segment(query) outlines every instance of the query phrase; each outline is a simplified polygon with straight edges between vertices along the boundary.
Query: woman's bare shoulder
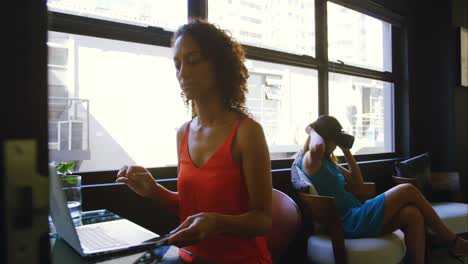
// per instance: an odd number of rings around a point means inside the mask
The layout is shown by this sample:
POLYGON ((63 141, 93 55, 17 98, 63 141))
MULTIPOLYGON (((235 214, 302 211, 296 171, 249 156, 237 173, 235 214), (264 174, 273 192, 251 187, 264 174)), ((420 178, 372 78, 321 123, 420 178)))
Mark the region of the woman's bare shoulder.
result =
POLYGON ((190 122, 191 121, 188 121, 184 123, 178 128, 177 133, 177 137, 178 141, 180 141, 182 137, 183 136, 187 126, 190 122))
POLYGON ((259 123, 250 117, 246 116, 241 119, 241 122, 238 131, 238 136, 241 137, 259 136, 263 136, 263 129, 260 123, 259 123))

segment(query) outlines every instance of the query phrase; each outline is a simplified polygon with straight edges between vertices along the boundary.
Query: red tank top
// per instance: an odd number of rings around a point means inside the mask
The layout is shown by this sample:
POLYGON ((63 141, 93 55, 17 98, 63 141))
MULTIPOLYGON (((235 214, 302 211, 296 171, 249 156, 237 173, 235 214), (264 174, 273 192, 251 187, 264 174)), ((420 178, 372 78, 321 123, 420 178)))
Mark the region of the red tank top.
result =
MULTIPOLYGON (((190 121, 186 126, 179 153, 180 160, 179 167, 178 184, 177 182, 179 201, 179 218, 181 223, 189 216, 202 212, 211 212, 228 215, 237 215, 245 213, 249 210, 248 192, 244 180, 244 176, 240 167, 233 159, 231 149, 233 139, 242 119, 240 118, 224 142, 208 160, 197 168, 193 163, 190 157, 188 145, 188 137, 190 129, 190 121)), ((214 235, 195 245, 184 247, 189 251, 218 263, 272 263, 266 240, 264 236, 250 238, 214 235)), ((184 251, 180 249, 179 254, 184 260, 190 261, 193 259, 184 251)))

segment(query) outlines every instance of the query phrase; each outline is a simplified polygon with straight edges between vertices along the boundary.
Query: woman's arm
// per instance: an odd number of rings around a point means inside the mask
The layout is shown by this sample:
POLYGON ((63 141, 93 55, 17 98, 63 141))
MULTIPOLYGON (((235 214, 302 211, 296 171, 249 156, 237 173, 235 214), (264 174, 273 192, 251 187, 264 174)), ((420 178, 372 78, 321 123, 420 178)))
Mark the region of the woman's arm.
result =
POLYGON ((152 190, 151 194, 147 197, 149 198, 161 205, 165 208, 170 211, 177 216, 178 212, 179 204, 179 200, 178 193, 169 190, 157 183, 156 184, 156 185, 152 190))
POLYGON ((190 122, 186 122, 178 129, 176 138, 177 152, 177 174, 179 173, 180 161, 180 150, 181 142, 185 132, 186 126, 190 124, 190 122))
MULTIPOLYGON (((152 193, 148 197, 155 201, 156 201, 175 214, 178 214, 179 203, 178 192, 173 192, 169 190, 158 184, 152 189, 152 193)), ((180 156, 180 148, 182 139, 185 132, 186 126, 189 125, 189 122, 186 122, 178 129, 176 137, 177 162, 177 173, 179 173, 180 159, 179 154, 180 156)))
POLYGON ((309 149, 304 155, 303 162, 303 167, 306 173, 310 175, 314 175, 320 171, 321 161, 325 154, 326 147, 325 142, 321 136, 312 128, 309 126, 305 129, 308 133, 310 138, 309 149))
POLYGON ((360 168, 356 162, 354 157, 351 153, 349 149, 342 148, 340 147, 342 149, 343 153, 348 165, 349 169, 349 170, 339 165, 338 166, 341 171, 345 177, 347 183, 354 184, 358 184, 363 183, 363 179, 362 174, 360 168))
MULTIPOLYGON (((155 201, 156 201, 175 214, 178 214, 179 203, 178 192, 173 192, 169 190, 158 184, 152 189, 152 193, 148 197, 155 201)), ((180 148, 182 139, 185 132, 186 126, 189 125, 189 122, 186 122, 178 129, 176 137, 177 162, 177 173, 179 173, 180 159, 179 154, 180 156, 180 148)))
POLYGON ((151 173, 145 168, 141 166, 125 166, 118 171, 116 182, 120 182, 124 183, 135 192, 141 196, 152 199, 172 212, 177 213, 178 203, 178 197, 177 193, 172 192, 157 183, 151 173))
MULTIPOLYGON (((160 184, 156 184, 156 185, 151 192, 147 197, 155 201, 163 206, 175 214, 178 214, 179 204, 179 200, 178 193, 169 190, 165 188, 160 184)), ((189 122, 186 122, 178 129, 176 137, 177 161, 177 173, 179 172, 180 158, 179 160, 181 142, 187 125, 189 125, 189 122)))
POLYGON ((219 233, 227 235, 244 236, 248 237, 262 235, 266 233, 271 227, 272 193, 272 185, 271 166, 268 147, 266 141, 263 130, 260 124, 249 118, 245 118, 242 122, 236 135, 241 155, 241 167, 243 172, 248 194, 248 198, 250 209, 248 212, 238 216, 218 215, 218 219, 219 233))
MULTIPOLYGON (((139 166, 124 166, 118 173, 116 182, 121 182, 126 184, 134 191, 141 196, 151 199, 160 205, 164 207, 173 213, 178 215, 179 201, 178 193, 169 190, 157 183, 151 174, 146 168, 139 166)), ((179 170, 179 154, 181 142, 187 122, 178 129, 176 138, 178 162, 178 172, 179 170)))

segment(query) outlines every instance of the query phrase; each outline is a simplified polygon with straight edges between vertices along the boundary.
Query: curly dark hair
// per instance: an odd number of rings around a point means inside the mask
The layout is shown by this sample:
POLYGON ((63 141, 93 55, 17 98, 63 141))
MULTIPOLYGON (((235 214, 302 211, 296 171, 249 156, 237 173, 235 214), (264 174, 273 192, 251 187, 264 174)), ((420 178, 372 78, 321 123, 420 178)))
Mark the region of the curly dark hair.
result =
MULTIPOLYGON (((182 26, 174 33, 172 40, 172 46, 174 46, 175 41, 179 36, 187 35, 191 37, 200 47, 202 55, 210 61, 214 65, 216 80, 222 96, 224 105, 228 110, 248 115, 245 103, 246 100, 248 71, 244 64, 245 58, 245 53, 241 45, 230 36, 223 30, 213 24, 201 19, 194 19, 189 23, 182 26)), ((190 102, 182 92, 181 96, 184 100, 187 108, 190 102)))

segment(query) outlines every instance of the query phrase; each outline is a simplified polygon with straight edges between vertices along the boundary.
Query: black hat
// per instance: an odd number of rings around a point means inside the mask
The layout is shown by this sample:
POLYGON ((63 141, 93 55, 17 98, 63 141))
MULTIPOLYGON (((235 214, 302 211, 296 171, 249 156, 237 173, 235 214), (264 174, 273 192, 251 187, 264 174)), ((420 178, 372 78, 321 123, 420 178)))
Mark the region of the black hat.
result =
POLYGON ((312 128, 325 140, 332 140, 338 145, 350 149, 354 142, 354 136, 351 135, 343 131, 343 129, 337 119, 332 116, 326 115, 321 115, 316 121, 311 124, 312 128))

